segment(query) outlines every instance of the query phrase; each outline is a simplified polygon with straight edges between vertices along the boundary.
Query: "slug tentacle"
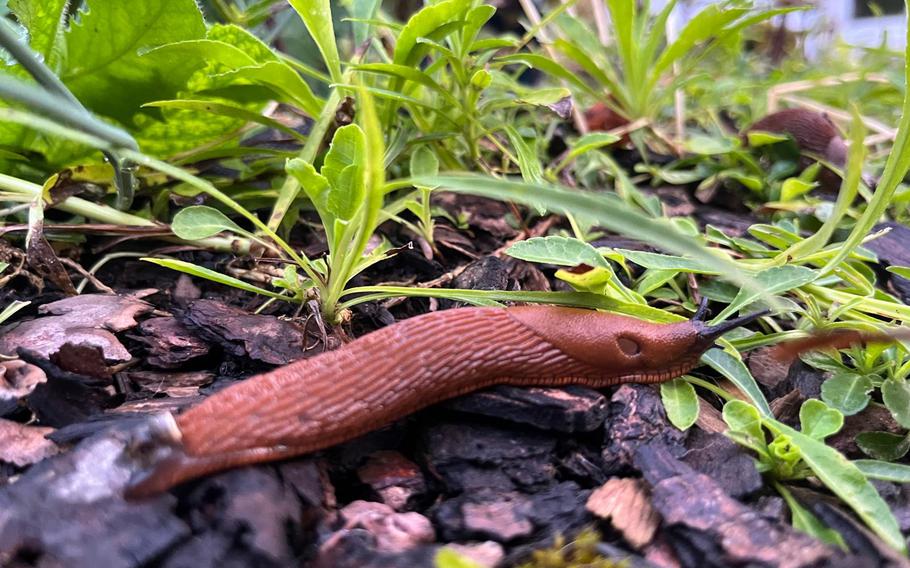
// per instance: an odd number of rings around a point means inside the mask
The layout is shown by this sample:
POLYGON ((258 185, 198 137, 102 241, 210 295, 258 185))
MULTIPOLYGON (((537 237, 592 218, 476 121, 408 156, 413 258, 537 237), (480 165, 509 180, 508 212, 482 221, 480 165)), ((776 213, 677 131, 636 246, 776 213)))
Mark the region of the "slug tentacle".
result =
POLYGON ((201 475, 241 465, 294 456, 329 447, 385 425, 439 401, 493 385, 550 386, 577 384, 600 388, 627 382, 659 382, 675 378, 696 366, 700 356, 725 331, 753 320, 756 314, 710 328, 699 320, 669 324, 654 324, 629 317, 573 308, 525 306, 509 308, 464 308, 421 315, 373 332, 339 349, 287 365, 224 389, 176 418, 177 434, 168 455, 148 473, 134 479, 128 495, 147 495, 201 475))

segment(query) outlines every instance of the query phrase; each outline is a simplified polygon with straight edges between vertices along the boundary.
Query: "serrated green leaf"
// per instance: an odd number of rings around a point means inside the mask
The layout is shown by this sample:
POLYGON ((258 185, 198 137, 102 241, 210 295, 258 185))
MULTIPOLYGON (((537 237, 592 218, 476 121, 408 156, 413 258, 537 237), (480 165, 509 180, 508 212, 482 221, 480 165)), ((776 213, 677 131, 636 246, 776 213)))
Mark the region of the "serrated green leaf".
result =
POLYGON ((67 21, 65 9, 69 0, 9 0, 9 8, 16 16, 19 21, 28 31, 30 47, 43 58, 45 64, 52 70, 57 71, 65 53, 63 42, 63 35, 67 21))
POLYGON ((682 378, 677 378, 669 382, 661 383, 660 388, 661 398, 668 418, 675 427, 683 431, 687 430, 696 422, 699 412, 699 403, 694 387, 682 378))
POLYGON ((153 64, 139 55, 141 51, 172 42, 205 38, 205 27, 201 13, 194 0, 146 0, 131 2, 88 0, 88 12, 83 11, 78 21, 73 22, 65 35, 66 63, 61 69, 60 77, 82 103, 91 110, 129 124, 140 105, 148 101, 172 99, 185 85, 191 71, 179 61, 174 60, 153 64))

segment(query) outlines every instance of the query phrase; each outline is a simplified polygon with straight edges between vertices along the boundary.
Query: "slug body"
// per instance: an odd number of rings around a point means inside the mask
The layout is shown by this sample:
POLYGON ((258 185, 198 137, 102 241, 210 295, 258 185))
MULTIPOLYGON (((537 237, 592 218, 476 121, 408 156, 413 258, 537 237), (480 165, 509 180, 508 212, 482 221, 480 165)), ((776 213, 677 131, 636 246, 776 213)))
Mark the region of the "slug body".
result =
POLYGON ((133 480, 127 494, 134 497, 157 493, 188 479, 245 464, 274 460, 316 451, 356 437, 440 401, 496 384, 533 386, 586 385, 595 389, 628 382, 662 382, 689 372, 719 335, 758 316, 748 316, 711 328, 698 319, 670 324, 655 324, 628 317, 581 309, 540 306, 507 308, 464 308, 436 312, 408 319, 362 337, 336 350, 290 364, 231 386, 200 403, 158 429, 156 446, 167 445, 167 451, 148 472, 133 480))
POLYGON ((783 110, 767 115, 749 127, 747 131, 763 131, 790 135, 801 149, 822 156, 831 163, 841 168, 846 165, 847 155, 847 145, 836 126, 826 114, 821 113, 801 108, 792 108, 783 110))

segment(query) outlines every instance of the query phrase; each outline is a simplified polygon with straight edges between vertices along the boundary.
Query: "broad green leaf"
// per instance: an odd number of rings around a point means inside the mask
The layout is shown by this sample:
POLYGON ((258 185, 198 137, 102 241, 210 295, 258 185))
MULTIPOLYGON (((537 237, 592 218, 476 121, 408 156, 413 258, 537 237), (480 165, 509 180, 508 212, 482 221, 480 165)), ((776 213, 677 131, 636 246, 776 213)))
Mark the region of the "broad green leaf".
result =
POLYGON ((798 178, 788 178, 782 183, 780 200, 786 202, 791 201, 807 193, 813 189, 818 185, 817 183, 804 181, 798 178))
POLYGON ((307 138, 292 128, 286 126, 280 122, 252 111, 242 106, 232 103, 203 100, 180 99, 167 101, 155 101, 147 103, 143 106, 148 107, 182 109, 202 111, 216 115, 224 116, 250 122, 254 122, 285 133, 302 141, 307 138))
POLYGON ((855 439, 857 446, 866 454, 878 460, 889 461, 898 460, 905 456, 910 449, 910 438, 906 435, 896 434, 888 432, 862 432, 857 435, 855 439))
POLYGON ((393 54, 393 63, 413 67, 429 48, 425 45, 419 45, 417 39, 422 38, 442 39, 433 35, 435 31, 455 22, 463 21, 471 4, 471 0, 446 0, 425 7, 411 17, 402 30, 398 37, 393 54))
POLYGON ((253 34, 242 27, 232 24, 215 24, 209 28, 206 35, 207 39, 225 43, 240 49, 247 57, 251 59, 251 63, 243 64, 237 66, 245 66, 254 63, 264 63, 270 61, 279 61, 280 57, 265 43, 253 34))
POLYGON ((228 231, 240 234, 248 234, 244 230, 220 211, 214 208, 206 206, 188 206, 177 212, 172 221, 171 228, 175 235, 186 240, 198 240, 210 237, 224 231, 228 231))
POLYGON ((699 403, 694 387, 682 378, 677 378, 669 382, 661 383, 660 388, 660 393, 667 416, 671 423, 679 429, 685 431, 696 422, 699 412, 699 403))
POLYGON ((288 0, 300 16, 322 55, 326 68, 329 72, 333 82, 340 82, 342 78, 341 63, 336 44, 330 0, 288 0))
POLYGON ((763 416, 772 416, 771 409, 753 376, 743 362, 721 349, 711 349, 702 355, 701 361, 710 366, 732 382, 747 396, 763 416))
POLYGON ((53 71, 57 71, 60 64, 65 54, 64 46, 62 41, 67 21, 65 9, 69 0, 10 0, 8 4, 10 9, 19 21, 28 31, 30 47, 43 58, 45 64, 53 71))
POLYGON ((488 5, 480 5, 469 10, 465 18, 466 22, 462 32, 463 50, 467 50, 469 46, 473 43, 476 37, 482 28, 496 12, 496 7, 488 5))
POLYGON ((439 170, 439 161, 434 152, 427 145, 422 145, 413 152, 410 159, 410 172, 412 176, 425 176, 436 175, 439 170))
POLYGON ((510 256, 526 261, 572 267, 584 264, 593 267, 610 267, 605 259, 593 246, 578 239, 554 235, 545 237, 535 237, 517 242, 504 251, 510 256))
POLYGON ((735 146, 730 139, 715 136, 695 135, 686 140, 686 149, 693 153, 703 155, 712 155, 725 154, 735 149, 735 146))
POLYGON ((791 139, 789 135, 763 131, 753 130, 746 133, 746 135, 749 146, 754 147, 759 147, 778 143, 791 139))
POLYGON ((816 399, 808 399, 801 406, 799 415, 800 419, 801 431, 808 436, 823 442, 825 438, 838 432, 843 426, 843 416, 838 410, 828 407, 823 401, 816 399))
POLYGON ((311 116, 315 118, 320 115, 323 105, 323 101, 316 97, 309 86, 298 73, 285 63, 278 61, 271 61, 257 65, 242 67, 215 75, 214 78, 222 85, 249 82, 267 87, 276 93, 278 100, 297 106, 311 116))
POLYGON ((295 158, 288 161, 286 165, 286 172, 295 177, 302 188, 317 210, 327 231, 333 224, 334 219, 328 212, 328 195, 330 188, 329 181, 322 175, 316 171, 312 164, 299 158, 295 158))
POLYGON ((677 256, 668 255, 625 249, 614 249, 628 260, 645 268, 660 270, 673 270, 690 273, 699 274, 719 274, 719 271, 704 263, 694 259, 677 256))
POLYGON ((174 42, 146 50, 142 52, 142 61, 154 60, 156 65, 162 65, 165 60, 176 60, 181 61, 195 69, 202 67, 205 63, 209 62, 224 66, 224 69, 231 70, 256 65, 257 61, 241 48, 223 41, 206 38, 174 42))
POLYGON ((854 460, 853 464, 869 478, 877 479, 899 483, 910 483, 910 465, 889 463, 884 461, 862 459, 864 460, 854 460))
POLYGON ((253 285, 246 282, 191 263, 179 260, 151 258, 146 257, 141 260, 153 263, 164 267, 191 275, 203 278, 221 284, 242 290, 282 300, 290 300, 288 296, 282 295, 253 285))
POLYGON ((907 548, 897 522, 887 505, 861 471, 842 455, 832 448, 773 419, 766 419, 766 423, 771 430, 789 437, 794 445, 799 449, 802 459, 811 469, 815 475, 830 490, 853 509, 873 531, 889 545, 902 553, 906 553, 907 548))
POLYGON ((905 428, 910 428, 910 384, 905 380, 888 379, 883 382, 881 386, 881 390, 883 401, 897 422, 905 428))
POLYGON ((440 85, 429 75, 417 68, 397 64, 379 63, 372 63, 355 66, 356 70, 393 76, 406 81, 410 81, 426 87, 446 98, 449 103, 455 107, 460 106, 460 103, 448 89, 444 88, 440 85))
POLYGON ((325 157, 321 173, 329 181, 330 189, 327 203, 329 212, 343 220, 350 220, 364 199, 364 172, 363 167, 365 160, 366 142, 363 130, 356 124, 350 124, 338 129, 333 138, 330 148, 325 157))
POLYGON ((756 451, 763 456, 767 453, 765 434, 762 428, 761 415, 755 407, 743 401, 734 399, 725 403, 722 412, 723 419, 733 433, 740 434, 735 439, 740 443, 756 451))
MULTIPOLYGON (((767 269, 755 275, 755 279, 760 282, 766 294, 779 294, 809 284, 817 278, 817 272, 804 266, 787 265, 767 269)), ((712 320, 711 324, 716 324, 722 321, 737 311, 759 299, 758 291, 751 291, 741 290, 730 304, 712 320)))
POLYGON ((821 398, 829 405, 841 411, 844 415, 849 416, 856 414, 866 408, 871 399, 870 393, 874 388, 872 381, 866 376, 848 372, 842 370, 823 383, 821 387, 821 398))
POLYGON ((87 11, 82 11, 79 19, 73 22, 65 35, 66 53, 66 64, 61 67, 60 77, 78 99, 90 109, 128 124, 143 102, 172 99, 177 91, 185 87, 190 71, 179 61, 174 60, 152 65, 150 60, 144 60, 140 55, 141 51, 168 43, 203 38, 205 34, 205 27, 201 13, 194 0, 148 0, 125 2, 97 0, 87 0, 87 11))

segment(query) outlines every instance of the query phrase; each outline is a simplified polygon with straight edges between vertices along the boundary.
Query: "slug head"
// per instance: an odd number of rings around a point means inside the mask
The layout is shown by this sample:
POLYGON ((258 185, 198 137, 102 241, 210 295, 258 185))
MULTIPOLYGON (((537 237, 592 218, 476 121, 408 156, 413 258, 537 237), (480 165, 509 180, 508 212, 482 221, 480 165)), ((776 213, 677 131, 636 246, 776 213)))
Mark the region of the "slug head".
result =
POLYGON ((703 320, 704 310, 700 309, 693 320, 668 324, 653 323, 625 316, 581 309, 528 307, 512 309, 512 315, 556 347, 576 360, 588 364, 609 379, 635 380, 644 382, 666 380, 683 374, 696 366, 702 354, 715 345, 715 341, 726 332, 754 321, 768 312, 763 311, 731 320, 715 326, 709 326, 703 320))

